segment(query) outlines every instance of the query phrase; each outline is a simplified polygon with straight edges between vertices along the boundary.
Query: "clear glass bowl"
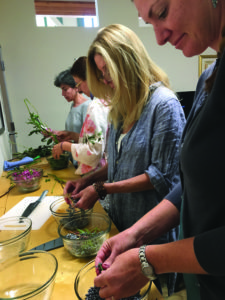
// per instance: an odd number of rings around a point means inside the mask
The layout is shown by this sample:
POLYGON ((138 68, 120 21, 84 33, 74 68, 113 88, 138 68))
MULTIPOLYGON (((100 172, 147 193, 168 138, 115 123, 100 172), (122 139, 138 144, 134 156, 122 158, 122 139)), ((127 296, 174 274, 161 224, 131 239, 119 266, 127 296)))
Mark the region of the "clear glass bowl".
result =
POLYGON ((69 159, 69 153, 67 152, 63 152, 65 153, 61 154, 59 159, 56 159, 52 156, 50 156, 46 158, 48 162, 49 163, 51 168, 54 170, 59 170, 64 169, 68 167, 69 159))
POLYGON ((40 183, 41 179, 43 176, 43 171, 42 169, 34 168, 30 168, 30 169, 37 171, 38 174, 39 175, 29 179, 25 178, 23 178, 23 176, 16 176, 12 175, 15 174, 13 172, 10 177, 11 182, 15 184, 18 188, 20 192, 31 192, 36 190, 40 188, 40 183))
POLYGON ((92 214, 93 210, 93 208, 87 210, 83 210, 78 208, 70 209, 69 205, 64 201, 66 200, 62 197, 53 202, 50 206, 50 210, 55 219, 58 224, 58 225, 65 224, 73 220, 76 221, 76 226, 80 228, 84 227, 88 224, 90 215, 92 214), (83 217, 86 216, 86 218, 83 217))
POLYGON ((11 299, 25 299, 46 300, 50 299, 52 292, 58 267, 58 262, 54 255, 48 252, 42 251, 28 251, 30 252, 25 252, 4 262, 0 267, 0 300, 11 299))
POLYGON ((96 255, 98 251, 103 243, 108 237, 108 235, 111 229, 111 221, 108 215, 99 213, 93 213, 89 216, 84 216, 83 219, 87 219, 88 223, 86 226, 81 229, 76 226, 76 217, 74 220, 67 223, 63 225, 59 225, 58 230, 59 235, 63 240, 64 246, 69 252, 71 254, 77 257, 87 257, 91 256, 96 255))
POLYGON ((17 255, 22 252, 26 250, 28 245, 29 240, 32 226, 32 222, 31 219, 24 217, 18 217, 14 216, 16 217, 0 218, 0 263, 4 262, 4 261, 13 256, 17 255))
MULTIPOLYGON (((74 284, 74 288, 76 295, 79 300, 89 300, 87 296, 88 292, 90 288, 94 287, 94 279, 96 276, 95 266, 95 262, 96 261, 92 260, 82 268, 81 269, 77 274, 74 284)), ((134 299, 148 300, 149 298, 151 286, 152 281, 150 281, 142 288, 139 294, 139 297, 134 299)), ((101 300, 100 296, 98 300, 101 300)), ((129 298, 132 299, 132 297, 129 298)))

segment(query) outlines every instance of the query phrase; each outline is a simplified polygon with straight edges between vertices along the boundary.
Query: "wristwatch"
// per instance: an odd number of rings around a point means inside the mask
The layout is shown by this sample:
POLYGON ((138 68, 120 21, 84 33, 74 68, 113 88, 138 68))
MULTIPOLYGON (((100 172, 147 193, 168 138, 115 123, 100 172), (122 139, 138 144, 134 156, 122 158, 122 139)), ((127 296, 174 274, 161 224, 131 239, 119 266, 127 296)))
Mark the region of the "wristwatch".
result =
POLYGON ((154 271, 154 269, 152 265, 148 262, 145 255, 145 251, 146 245, 144 245, 139 248, 139 257, 143 274, 149 279, 151 280, 155 280, 157 277, 154 271))

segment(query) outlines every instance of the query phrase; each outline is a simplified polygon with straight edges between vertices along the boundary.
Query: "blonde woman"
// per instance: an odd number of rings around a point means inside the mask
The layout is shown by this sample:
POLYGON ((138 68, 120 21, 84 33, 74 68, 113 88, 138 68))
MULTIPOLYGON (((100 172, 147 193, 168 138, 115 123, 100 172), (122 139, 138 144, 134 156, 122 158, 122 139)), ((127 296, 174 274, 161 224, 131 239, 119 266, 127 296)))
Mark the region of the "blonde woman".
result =
POLYGON ((171 188, 179 181, 178 170, 178 147, 185 120, 182 108, 174 93, 170 88, 168 77, 150 58, 142 43, 133 31, 122 25, 115 24, 104 28, 99 32, 89 49, 88 58, 88 85, 93 94, 99 98, 110 99, 111 108, 109 114, 111 124, 108 143, 108 166, 79 181, 67 183, 65 190, 70 189, 75 199, 80 199, 75 205, 85 209, 91 207, 100 198, 92 184, 101 181, 108 179, 110 183, 98 183, 98 189, 106 194, 110 194, 111 202, 110 214, 118 229, 122 230, 129 227, 147 211, 156 205, 171 188), (87 184, 88 188, 79 192, 87 184), (68 187, 72 184, 74 188, 68 187))
MULTIPOLYGON (((89 49, 88 58, 88 85, 93 94, 100 98, 110 99, 111 109, 109 113, 109 119, 111 123, 108 142, 108 165, 84 179, 74 182, 67 182, 64 193, 71 192, 75 200, 79 200, 75 205, 80 208, 86 209, 92 207, 99 198, 103 199, 108 193, 110 198, 109 214, 116 226, 121 231, 131 226, 147 212, 157 205, 179 180, 178 159, 178 148, 185 121, 183 110, 174 93, 170 88, 168 77, 150 58, 143 44, 133 31, 122 25, 115 24, 104 28, 99 32, 89 49), (105 183, 106 179, 110 182, 105 183)), ((170 240, 171 236, 169 232, 162 237, 153 242, 160 243, 170 240)))

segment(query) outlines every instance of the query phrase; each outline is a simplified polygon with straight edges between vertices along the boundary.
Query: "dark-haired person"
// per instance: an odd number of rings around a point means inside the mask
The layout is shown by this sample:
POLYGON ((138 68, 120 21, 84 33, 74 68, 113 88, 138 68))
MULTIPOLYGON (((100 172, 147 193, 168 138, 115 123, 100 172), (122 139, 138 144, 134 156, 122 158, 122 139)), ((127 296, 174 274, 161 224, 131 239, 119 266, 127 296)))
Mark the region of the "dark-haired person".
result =
MULTIPOLYGON (((65 124, 65 130, 54 130, 50 129, 43 131, 43 135, 48 136, 48 130, 50 130, 56 134, 58 139, 60 142, 65 141, 78 142, 80 132, 86 117, 87 109, 89 104, 91 100, 81 94, 77 92, 76 86, 76 82, 75 82, 73 77, 70 72, 70 69, 66 69, 57 75, 54 80, 54 85, 62 90, 62 95, 68 103, 71 103, 70 111, 69 112, 65 124)), ((73 163, 76 168, 77 165, 76 160, 72 158, 71 154, 70 159, 73 163)))
POLYGON ((82 56, 75 60, 75 61, 73 65, 70 70, 71 74, 73 77, 76 83, 76 87, 79 93, 83 93, 85 94, 92 99, 94 98, 88 87, 87 80, 87 74, 86 66, 87 58, 86 56, 82 56))
POLYGON ((73 77, 70 72, 70 69, 60 72, 56 77, 54 81, 54 85, 59 88, 60 88, 62 92, 62 96, 65 98, 68 103, 71 103, 71 107, 65 123, 65 131, 53 131, 58 137, 60 141, 69 140, 73 140, 77 142, 78 138, 86 116, 88 106, 91 100, 81 94, 77 92, 76 86, 76 82, 75 82, 73 77))
POLYGON ((86 78, 86 58, 82 57, 77 59, 70 70, 73 77, 76 81, 76 85, 75 87, 78 92, 78 94, 83 93, 92 99, 88 107, 86 116, 77 141, 73 143, 65 141, 54 146, 53 151, 53 156, 58 159, 60 155, 63 151, 71 152, 73 159, 78 162, 78 167, 74 174, 81 175, 81 176, 94 171, 106 165, 106 155, 105 150, 107 139, 108 125, 108 121, 109 105, 102 99, 95 98, 90 92, 87 85, 86 78))

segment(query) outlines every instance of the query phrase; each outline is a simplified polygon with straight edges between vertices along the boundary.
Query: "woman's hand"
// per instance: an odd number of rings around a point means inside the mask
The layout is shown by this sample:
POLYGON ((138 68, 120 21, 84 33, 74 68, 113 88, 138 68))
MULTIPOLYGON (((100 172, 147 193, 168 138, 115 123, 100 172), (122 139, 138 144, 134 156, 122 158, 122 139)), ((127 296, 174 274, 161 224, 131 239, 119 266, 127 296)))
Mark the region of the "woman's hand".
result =
POLYGON ((62 154, 64 150, 62 148, 62 143, 59 143, 55 145, 52 150, 52 155, 55 159, 59 159, 61 154, 62 154))
POLYGON ((96 202, 99 198, 99 197, 94 188, 91 184, 90 186, 89 186, 83 190, 82 190, 72 198, 76 201, 75 207, 83 209, 89 209, 93 207, 96 202))
POLYGON ((52 128, 43 127, 43 131, 41 132, 44 137, 48 138, 52 138, 53 140, 53 136, 51 135, 56 135, 56 132, 58 132, 51 129, 52 128))
POLYGON ((60 142, 63 141, 71 141, 73 140, 76 144, 78 141, 79 137, 79 133, 69 131, 63 130, 65 131, 55 131, 55 135, 56 134, 58 139, 60 142))
POLYGON ((149 280, 143 275, 139 258, 138 248, 134 248, 123 253, 117 256, 111 266, 106 270, 102 271, 100 275, 95 278, 94 283, 95 287, 100 287, 99 296, 104 299, 111 300, 113 296, 115 300, 135 295, 149 280))
POLYGON ((71 147, 72 143, 68 142, 64 141, 66 142, 62 142, 57 144, 53 147, 52 154, 55 159, 59 159, 61 154, 65 151, 70 152, 71 152, 71 147))
POLYGON ((69 141, 73 139, 70 138, 70 135, 68 131, 55 131, 55 133, 59 142, 65 141, 69 141))
MULTIPOLYGON (((117 256, 132 248, 134 248, 138 246, 136 239, 136 238, 132 233, 132 227, 131 227, 126 230, 125 230, 105 241, 98 252, 96 257, 95 260, 95 266, 102 264, 103 269, 107 269, 114 261, 117 256)), ((98 273, 98 269, 96 269, 97 271, 97 275, 98 273)))
POLYGON ((81 190, 86 188, 89 184, 87 178, 88 177, 83 177, 78 180, 74 181, 67 181, 66 185, 65 185, 63 193, 64 195, 65 200, 68 204, 72 204, 70 200, 73 199, 74 199, 75 195, 81 191, 81 190))

